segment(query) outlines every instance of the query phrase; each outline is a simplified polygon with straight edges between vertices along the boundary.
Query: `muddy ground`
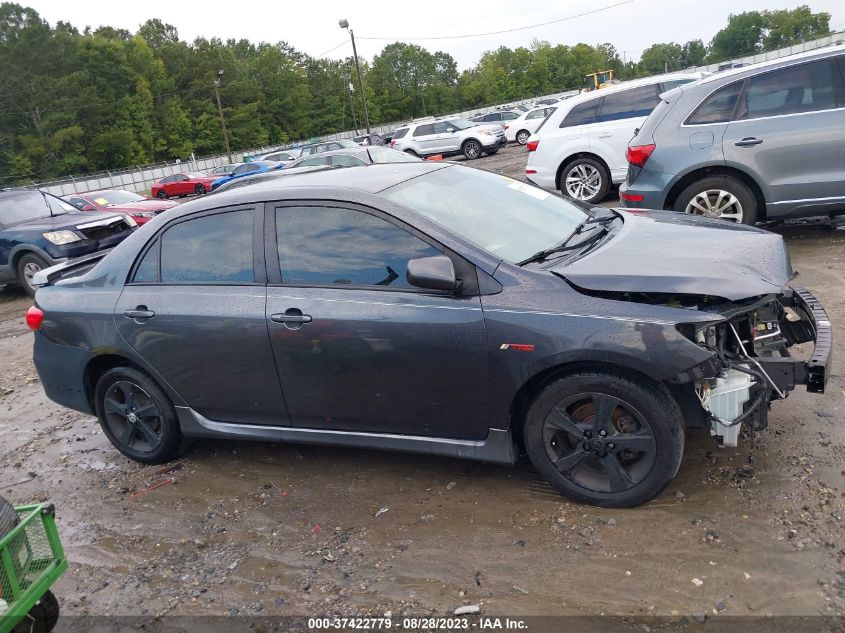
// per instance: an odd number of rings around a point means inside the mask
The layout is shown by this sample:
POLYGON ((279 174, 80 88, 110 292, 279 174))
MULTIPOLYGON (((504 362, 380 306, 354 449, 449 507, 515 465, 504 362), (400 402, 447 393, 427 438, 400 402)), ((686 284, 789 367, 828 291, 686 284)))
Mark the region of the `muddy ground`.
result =
MULTIPOLYGON (((748 438, 737 449, 718 448, 702 433, 690 434, 679 477, 654 501, 634 510, 600 510, 567 502, 546 488, 524 458, 514 469, 442 458, 359 450, 215 441, 195 441, 169 471, 128 461, 109 445, 94 418, 60 408, 45 398, 30 359, 32 338, 22 319, 30 301, 13 287, 0 293, 0 493, 15 502, 53 500, 71 567, 55 587, 65 614, 125 615, 398 613, 449 614, 461 604, 480 604, 481 614, 612 614, 705 616, 845 613, 845 497, 845 349, 845 232, 822 226, 799 225, 777 229, 787 239, 799 282, 815 290, 835 323, 836 359, 827 394, 819 397, 800 389, 772 409, 769 430, 759 435, 752 468, 748 466, 748 438)), ((510 148, 473 165, 521 176, 525 158, 521 148, 510 148)))

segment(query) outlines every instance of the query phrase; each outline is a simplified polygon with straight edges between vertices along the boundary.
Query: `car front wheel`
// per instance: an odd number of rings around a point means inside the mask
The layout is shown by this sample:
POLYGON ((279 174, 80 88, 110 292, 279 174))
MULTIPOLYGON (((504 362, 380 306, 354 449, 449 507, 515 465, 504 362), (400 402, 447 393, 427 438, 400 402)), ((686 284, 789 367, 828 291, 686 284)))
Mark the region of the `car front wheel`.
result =
POLYGON ((181 435, 175 411, 166 394, 148 375, 135 368, 120 366, 107 371, 98 379, 95 390, 95 407, 97 416, 105 434, 116 448, 126 456, 138 462, 152 464, 166 462, 177 455, 181 442, 181 435))
POLYGON ((579 158, 568 164, 562 171, 558 187, 564 195, 585 202, 593 204, 602 201, 607 194, 610 183, 610 177, 605 167, 598 161, 588 158, 579 158))
POLYGON ((31 296, 35 296, 36 287, 34 284, 34 275, 50 265, 41 257, 34 253, 27 253, 18 260, 17 269, 18 279, 27 294, 31 296))
POLYGON ((682 459, 684 443, 683 421, 678 406, 668 394, 647 382, 608 372, 581 372, 562 377, 546 385, 531 404, 524 425, 525 446, 532 463, 548 482, 562 494, 582 503, 604 507, 633 507, 651 499, 661 491, 676 474, 682 459))
POLYGON ((206 189, 204 185, 202 184, 197 184, 195 187, 195 191, 197 195, 202 195, 206 193, 206 189))
POLYGON ((471 160, 479 158, 482 153, 482 147, 480 143, 473 139, 465 141, 462 147, 462 152, 467 160, 471 160))
POLYGON ((747 186, 739 180, 728 176, 711 176, 702 179, 686 187, 679 195, 674 206, 674 210, 690 214, 725 220, 748 225, 753 225, 757 219, 757 205, 755 196, 747 186))
POLYGON ((169 197, 167 193, 164 189, 160 189, 156 194, 156 197, 160 199, 166 199, 169 197))

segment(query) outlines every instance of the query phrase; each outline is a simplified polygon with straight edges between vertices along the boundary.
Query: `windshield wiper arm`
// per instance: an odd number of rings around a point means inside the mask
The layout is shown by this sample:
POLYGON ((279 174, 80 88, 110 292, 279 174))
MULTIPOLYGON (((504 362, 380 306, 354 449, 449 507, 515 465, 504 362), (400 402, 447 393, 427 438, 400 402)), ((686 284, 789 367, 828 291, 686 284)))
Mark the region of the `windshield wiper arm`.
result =
MULTIPOLYGON (((602 216, 591 216, 579 223, 564 241, 560 244, 551 248, 539 251, 530 256, 524 260, 520 261, 517 265, 522 266, 529 263, 547 260, 550 255, 577 249, 588 243, 586 240, 570 246, 569 242, 576 236, 582 233, 591 225, 607 225, 618 217, 616 214, 602 216)), ((605 231, 598 233, 589 242, 593 241, 602 235, 608 228, 604 226, 605 231)))

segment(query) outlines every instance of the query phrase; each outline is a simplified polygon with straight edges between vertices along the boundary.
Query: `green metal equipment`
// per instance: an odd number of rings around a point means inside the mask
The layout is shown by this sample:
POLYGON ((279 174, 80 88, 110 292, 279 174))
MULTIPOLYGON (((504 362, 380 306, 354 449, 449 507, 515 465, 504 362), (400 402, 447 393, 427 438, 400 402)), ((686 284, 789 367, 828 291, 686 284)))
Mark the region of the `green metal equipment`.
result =
POLYGON ((48 503, 19 506, 13 508, 0 496, 0 633, 22 630, 47 633, 55 626, 59 611, 58 601, 49 589, 67 568, 67 562, 55 523, 55 507, 48 503))

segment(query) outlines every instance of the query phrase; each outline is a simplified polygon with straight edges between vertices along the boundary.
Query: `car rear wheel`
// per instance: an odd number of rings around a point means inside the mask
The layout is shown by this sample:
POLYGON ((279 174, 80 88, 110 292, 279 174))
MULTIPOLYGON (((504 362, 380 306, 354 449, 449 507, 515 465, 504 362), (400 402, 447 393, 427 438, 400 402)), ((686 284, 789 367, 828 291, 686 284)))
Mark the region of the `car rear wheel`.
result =
POLYGON ((516 140, 519 145, 525 145, 530 137, 530 133, 526 130, 520 130, 516 135, 516 140))
POLYGON ((602 201, 607 194, 610 183, 610 177, 605 167, 599 162, 590 158, 578 158, 566 166, 562 171, 558 187, 564 195, 585 202, 593 204, 602 201))
POLYGON ((416 157, 420 156, 415 151, 410 149, 406 149, 405 151, 404 149, 404 153, 408 154, 412 156, 416 157))
POLYGON ((482 147, 480 143, 474 139, 470 139, 465 141, 461 149, 463 154, 467 160, 471 160, 479 158, 482 153, 482 147))
POLYGON ((181 443, 181 435, 175 411, 166 394, 148 375, 134 368, 121 366, 105 372, 97 382, 95 390, 95 407, 97 416, 105 434, 116 448, 127 457, 139 462, 152 464, 166 462, 176 456, 181 443))
POLYGON ((524 427, 525 448, 534 466, 561 494, 583 503, 604 507, 633 507, 651 499, 661 491, 677 473, 683 455, 684 437, 682 417, 675 401, 666 393, 646 382, 614 373, 582 372, 560 378, 548 384, 538 395, 528 410, 524 427))
POLYGON ((156 197, 160 199, 166 199, 169 197, 167 193, 164 189, 160 189, 156 194, 156 197))
POLYGON ((18 260, 17 267, 17 271, 18 279, 27 294, 31 296, 35 295, 36 288, 34 284, 34 278, 35 274, 50 266, 42 257, 34 253, 27 253, 18 260))
POLYGON ((747 186, 739 180, 728 176, 711 176, 695 182, 684 189, 680 194, 675 202, 674 209, 686 213, 725 220, 748 225, 753 225, 757 219, 757 204, 755 196, 747 186))
POLYGON ((197 195, 202 195, 206 193, 206 189, 204 185, 202 184, 197 184, 195 187, 195 191, 197 195))

